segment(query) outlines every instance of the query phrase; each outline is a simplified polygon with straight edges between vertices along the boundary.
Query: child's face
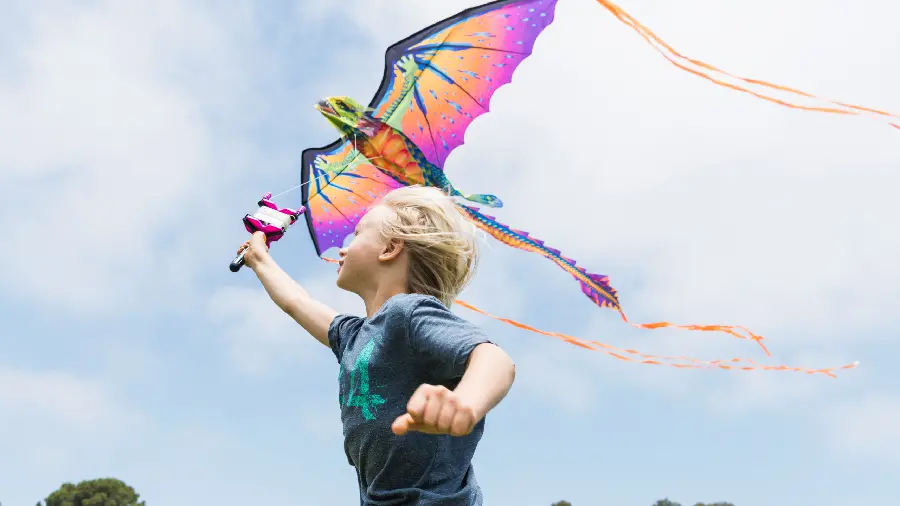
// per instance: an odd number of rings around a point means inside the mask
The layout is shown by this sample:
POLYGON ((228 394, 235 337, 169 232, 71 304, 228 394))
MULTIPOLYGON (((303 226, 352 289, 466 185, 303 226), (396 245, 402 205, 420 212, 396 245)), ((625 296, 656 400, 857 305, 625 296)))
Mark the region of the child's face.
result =
POLYGON ((373 206, 363 217, 358 224, 353 238, 348 246, 340 250, 340 265, 338 269, 337 285, 341 288, 359 294, 368 286, 372 285, 382 266, 380 258, 387 248, 387 243, 380 234, 380 227, 387 214, 393 212, 383 206, 373 206))

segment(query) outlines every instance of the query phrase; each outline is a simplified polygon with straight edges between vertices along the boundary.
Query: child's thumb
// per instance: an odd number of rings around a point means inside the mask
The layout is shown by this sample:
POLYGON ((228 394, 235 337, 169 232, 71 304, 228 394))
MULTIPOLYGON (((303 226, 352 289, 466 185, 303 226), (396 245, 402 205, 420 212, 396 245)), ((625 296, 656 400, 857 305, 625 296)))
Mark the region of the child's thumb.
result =
POLYGON ((415 425, 415 421, 409 413, 405 413, 394 420, 392 426, 392 430, 394 434, 400 436, 404 435, 409 431, 411 427, 415 425))

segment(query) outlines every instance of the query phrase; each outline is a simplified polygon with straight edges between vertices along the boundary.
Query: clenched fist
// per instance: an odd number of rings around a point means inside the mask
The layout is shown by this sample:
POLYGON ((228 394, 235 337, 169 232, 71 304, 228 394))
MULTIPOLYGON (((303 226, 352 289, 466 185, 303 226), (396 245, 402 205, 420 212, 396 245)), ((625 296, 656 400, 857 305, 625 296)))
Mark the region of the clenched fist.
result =
POLYGON ((246 250, 244 261, 246 265, 252 269, 261 257, 268 253, 268 247, 266 243, 266 237, 264 233, 260 231, 256 231, 252 235, 250 239, 241 244, 237 251, 238 255, 246 250))
POLYGON ((407 413, 400 416, 392 423, 392 431, 399 436, 404 435, 410 431, 414 431, 431 434, 449 434, 453 436, 464 436, 469 434, 480 419, 474 408, 469 405, 454 392, 442 386, 423 384, 415 392, 409 401, 407 407, 407 413))

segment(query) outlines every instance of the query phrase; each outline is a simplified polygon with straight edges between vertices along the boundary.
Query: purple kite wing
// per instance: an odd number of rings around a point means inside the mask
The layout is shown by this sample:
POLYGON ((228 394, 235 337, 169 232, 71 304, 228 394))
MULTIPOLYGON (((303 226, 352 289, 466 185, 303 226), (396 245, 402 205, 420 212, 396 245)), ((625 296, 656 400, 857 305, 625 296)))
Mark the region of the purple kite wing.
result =
POLYGON ((341 248, 346 237, 354 233, 355 227, 370 205, 390 191, 403 185, 379 170, 347 140, 338 140, 326 147, 304 150, 302 157, 302 201, 307 210, 305 214, 310 234, 319 256, 333 247, 341 248))
POLYGON ((378 92, 370 104, 374 116, 400 130, 420 148, 429 162, 441 169, 452 150, 464 143, 465 130, 474 119, 488 111, 492 95, 500 87, 510 82, 515 69, 531 54, 536 39, 553 20, 557 0, 501 0, 466 10, 419 32, 387 49, 385 74, 378 92))

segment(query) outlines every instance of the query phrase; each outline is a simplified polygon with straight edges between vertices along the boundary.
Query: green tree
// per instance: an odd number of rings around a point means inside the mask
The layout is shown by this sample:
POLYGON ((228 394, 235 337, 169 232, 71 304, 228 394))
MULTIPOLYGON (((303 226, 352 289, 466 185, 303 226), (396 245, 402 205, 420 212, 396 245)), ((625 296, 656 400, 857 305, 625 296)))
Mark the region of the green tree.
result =
POLYGON ((729 502, 721 502, 709 503, 705 503, 699 502, 701 503, 697 503, 693 506, 734 506, 734 504, 729 502))
POLYGON ((572 504, 568 501, 563 500, 554 503, 550 506, 572 506, 572 504))
POLYGON ((655 502, 653 506, 681 506, 681 504, 677 502, 672 501, 667 498, 663 499, 661 499, 655 502))
POLYGON ((110 478, 80 481, 77 485, 70 483, 65 483, 46 498, 43 505, 39 502, 36 506, 146 506, 144 501, 139 501, 140 496, 134 489, 118 479, 110 478))

